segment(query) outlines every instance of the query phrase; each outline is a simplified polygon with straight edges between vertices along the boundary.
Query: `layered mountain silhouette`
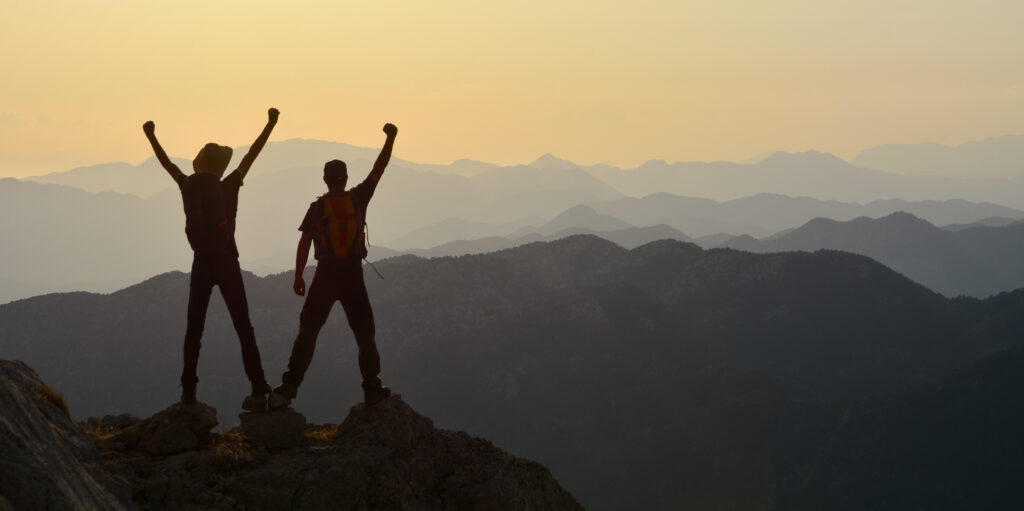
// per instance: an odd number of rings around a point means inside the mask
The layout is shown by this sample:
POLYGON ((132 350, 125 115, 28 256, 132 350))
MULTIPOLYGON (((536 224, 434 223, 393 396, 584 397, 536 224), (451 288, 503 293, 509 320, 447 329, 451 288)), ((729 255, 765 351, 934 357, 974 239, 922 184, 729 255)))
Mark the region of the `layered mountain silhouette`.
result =
MULTIPOLYGON (((1024 207, 1024 178, 1021 167, 1024 148, 1021 136, 1008 136, 963 144, 953 149, 926 143, 920 146, 884 146, 865 151, 851 164, 830 154, 813 151, 795 154, 779 152, 745 163, 721 162, 680 162, 671 164, 660 160, 652 160, 636 168, 622 169, 602 164, 585 166, 547 154, 527 165, 505 167, 468 160, 458 160, 448 165, 424 164, 396 159, 393 164, 419 172, 476 177, 504 169, 567 170, 582 172, 597 178, 625 195, 639 197, 660 192, 728 200, 764 192, 864 203, 883 198, 900 197, 907 200, 945 200, 954 198, 1024 207), (954 174, 962 177, 948 177, 942 174, 954 174)), ((170 181, 160 184, 161 175, 153 160, 148 160, 138 166, 122 163, 103 164, 29 178, 38 182, 75 186, 90 191, 114 191, 147 196, 174 186, 170 181)), ((327 160, 338 158, 351 162, 373 160, 378 150, 319 140, 292 139, 268 144, 253 169, 258 173, 305 167, 318 168, 327 160)), ((245 154, 246 146, 235 150, 235 155, 245 154)))
POLYGON ((895 213, 879 219, 860 218, 845 222, 823 219, 815 219, 796 229, 762 240, 746 236, 734 238, 725 243, 726 247, 755 252, 808 251, 832 249, 864 254, 900 272, 932 289, 949 296, 966 295, 982 297, 1024 286, 1024 266, 1019 256, 1024 250, 1024 224, 1012 223, 1003 227, 977 226, 960 229, 942 229, 908 213, 895 213))
POLYGON ((190 250, 184 241, 184 218, 179 197, 166 195, 144 200, 132 195, 107 192, 93 194, 68 186, 44 185, 7 178, 0 180, 0 215, 7 220, 0 226, 0 235, 5 240, 0 246, 0 279, 15 281, 18 285, 0 287, 0 302, 50 291, 85 289, 110 292, 162 271, 187 268, 190 263, 190 250))
POLYGON ((976 178, 905 174, 872 169, 851 164, 831 154, 810 151, 805 153, 775 153, 755 163, 711 162, 687 162, 669 163, 654 159, 637 168, 626 170, 614 169, 592 170, 592 174, 629 196, 639 197, 660 192, 727 200, 763 193, 816 197, 822 199, 864 203, 879 199, 897 197, 907 200, 944 200, 958 198, 976 202, 990 202, 1019 208, 1024 206, 1021 193, 1024 189, 1024 175, 1002 178, 976 178))
POLYGON ((966 175, 990 178, 1010 178, 1020 176, 1024 170, 1024 135, 1008 135, 979 141, 966 142, 955 146, 949 146, 933 143, 885 145, 865 150, 856 157, 852 163, 860 166, 899 173, 962 176, 966 175))
POLYGON ((968 225, 976 223, 998 225, 1024 219, 1024 211, 988 203, 974 203, 961 200, 931 201, 876 200, 866 204, 820 200, 807 197, 792 197, 764 193, 725 202, 660 193, 640 198, 629 197, 575 206, 548 221, 526 220, 510 224, 498 225, 451 218, 387 242, 389 248, 405 251, 434 248, 445 243, 499 237, 514 239, 530 235, 550 236, 562 229, 585 229, 595 233, 623 229, 628 225, 649 227, 663 224, 692 237, 704 247, 715 246, 734 236, 745 234, 764 238, 786 228, 794 228, 818 217, 845 221, 863 216, 880 217, 900 211, 910 212, 937 225, 968 225))
MULTIPOLYGON (((776 481, 799 480, 829 446, 829 436, 807 436, 808 444, 793 445, 787 420, 800 420, 800 403, 822 403, 803 424, 814 432, 835 430, 834 403, 925 389, 951 372, 1024 338, 1024 293, 1017 291, 985 299, 948 299, 864 256, 834 251, 757 254, 726 249, 707 250, 679 241, 659 241, 630 250, 593 236, 577 236, 480 255, 427 259, 405 256, 379 262, 385 281, 371 276, 366 280, 376 313, 384 381, 442 427, 489 438, 514 454, 542 462, 589 509, 762 508, 824 488, 826 494, 814 502, 832 502, 827 476, 776 493, 776 481)), ((151 414, 175 400, 188 275, 170 272, 110 295, 79 293, 47 295, 0 306, 0 351, 33 365, 47 381, 66 393, 73 417, 119 413, 151 414)), ((294 406, 315 422, 338 422, 359 396, 355 343, 338 310, 321 333, 317 354, 294 406)), ((245 276, 257 338, 272 380, 286 364, 302 300, 290 294, 291 276, 245 276)), ((222 304, 216 298, 210 310, 199 371, 199 398, 218 407, 224 425, 248 388, 237 355, 237 342, 222 304)), ((988 489, 997 496, 1012 491, 1000 483, 988 489)), ((1020 413, 1020 400, 1006 402, 1009 412, 1020 413)), ((894 486, 913 474, 893 474, 894 486)), ((904 502, 925 501, 922 493, 904 502)), ((968 449, 978 438, 963 439, 968 449)), ((936 443, 936 452, 952 449, 936 443)))
MULTIPOLYGON (((495 236, 515 241, 549 239, 557 233, 600 232, 665 225, 708 246, 733 234, 763 237, 819 217, 848 220, 861 216, 877 217, 905 210, 937 225, 969 224, 992 217, 1023 219, 1024 211, 994 204, 1023 205, 1024 178, 989 180, 896 174, 854 166, 828 154, 811 152, 799 154, 776 153, 750 164, 652 161, 633 170, 601 165, 583 166, 548 154, 527 165, 501 166, 461 159, 449 165, 428 165, 396 159, 385 180, 388 191, 377 196, 369 217, 370 241, 384 257, 403 251, 433 249, 447 243, 489 239, 473 245, 495 248, 509 246, 495 236), (565 219, 561 225, 545 225, 583 204, 604 217, 600 225, 588 223, 594 215, 565 219), (766 192, 848 201, 822 200, 771 195, 766 192), (758 194, 724 202, 690 197, 732 198, 758 194), (905 199, 878 201, 895 196, 905 199)), ((181 236, 183 217, 175 186, 152 158, 139 164, 109 163, 20 180, 0 179, 0 214, 13 220, 0 228, 8 252, 0 254, 0 303, 50 291, 86 290, 108 292, 160 272, 188 269, 189 257, 181 236), (56 259, 75 253, 75 265, 61 265, 56 259), (75 187, 91 193, 77 195, 58 185, 75 187)), ((323 162, 338 157, 348 160, 355 181, 376 155, 376 149, 324 141, 295 139, 267 144, 241 194, 237 237, 245 266, 263 272, 286 269, 299 220, 312 200, 325 190, 320 178, 323 162)), ((1006 152, 992 144, 979 145, 990 159, 1006 152)), ((183 169, 191 167, 187 159, 175 159, 183 169)), ((447 246, 435 253, 457 253, 447 246)), ((234 155, 245 154, 244 145, 234 155)))
MULTIPOLYGON (((20 284, 0 291, 0 300, 7 301, 50 291, 86 290, 108 292, 160 272, 188 269, 191 258, 184 234, 184 219, 179 192, 170 188, 145 199, 111 192, 87 193, 71 187, 0 178, 0 215, 11 220, 0 226, 0 235, 5 241, 0 252, 0 277, 20 284)), ((378 240, 396 237, 419 226, 428 226, 451 217, 475 218, 483 222, 512 222, 534 217, 550 218, 577 204, 615 198, 621 195, 580 170, 539 170, 527 167, 498 169, 475 178, 415 171, 397 167, 389 168, 386 180, 388 193, 375 198, 368 222, 370 244, 378 244, 378 240)), ((296 167, 274 173, 250 174, 240 196, 236 236, 243 261, 257 261, 292 249, 298 238, 298 226, 310 203, 325 191, 320 166, 296 167)), ((362 178, 357 169, 369 169, 369 162, 350 162, 354 180, 362 178)), ((152 170, 171 184, 164 171, 152 170)))
POLYGON ((762 193, 739 199, 721 202, 704 199, 658 193, 640 198, 624 198, 589 205, 597 211, 621 219, 634 225, 648 225, 665 224, 697 237, 718 233, 745 234, 757 237, 764 237, 784 229, 796 227, 818 217, 843 221, 861 217, 877 218, 901 211, 911 213, 936 225, 964 224, 982 221, 992 217, 1024 219, 1024 211, 988 203, 974 203, 962 200, 931 201, 877 200, 864 204, 762 193))
POLYGON ((989 217, 978 221, 965 224, 953 224, 941 226, 945 229, 952 231, 958 231, 976 227, 1002 227, 1023 221, 1015 218, 997 217, 989 217))
MULTIPOLYGON (((486 186, 460 176, 447 176, 395 168, 388 175, 390 191, 371 210, 369 226, 371 253, 376 259, 401 253, 389 250, 435 249, 412 253, 450 255, 492 250, 571 234, 622 231, 630 225, 651 229, 662 224, 680 232, 666 231, 666 238, 695 241, 709 247, 729 236, 703 237, 722 232, 764 236, 820 216, 847 220, 861 215, 880 216, 903 208, 938 224, 966 224, 992 217, 1024 218, 1024 212, 1000 206, 959 201, 929 202, 879 201, 865 205, 763 195, 723 203, 658 193, 641 199, 597 199, 611 197, 615 192, 591 179, 569 171, 531 169, 548 176, 531 185, 529 177, 513 187, 502 176, 478 177, 486 186), (400 246, 390 248, 381 240, 416 223, 424 225, 396 238, 400 246), (570 187, 576 182, 578 193, 560 193, 558 186, 570 187), (451 241, 471 242, 440 248, 451 241), (425 188, 440 191, 424 194, 425 188)), ((71 187, 4 179, 0 181, 0 214, 12 220, 0 227, 5 243, 0 251, 0 278, 12 284, 0 287, 0 302, 47 292, 81 290, 109 292, 157 273, 188 268, 191 259, 183 234, 184 219, 177 191, 166 190, 146 199, 115 193, 87 193, 71 187)), ((267 274, 291 268, 297 225, 310 201, 320 193, 319 170, 311 168, 252 175, 242 192, 237 236, 244 267, 267 274)), ((640 235, 628 248, 652 239, 640 235)))

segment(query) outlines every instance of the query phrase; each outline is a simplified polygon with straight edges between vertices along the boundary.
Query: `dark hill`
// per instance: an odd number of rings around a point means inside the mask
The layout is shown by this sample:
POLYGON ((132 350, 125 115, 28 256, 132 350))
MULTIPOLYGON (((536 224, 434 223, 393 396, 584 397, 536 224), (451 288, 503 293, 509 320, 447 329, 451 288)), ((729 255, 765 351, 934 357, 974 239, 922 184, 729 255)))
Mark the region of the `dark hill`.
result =
MULTIPOLYGON (((517 455, 540 461, 588 508, 599 509, 749 508, 767 507, 773 499, 772 480, 789 477, 772 466, 770 428, 761 427, 779 403, 791 399, 839 400, 909 388, 927 383, 997 348, 1024 340, 1024 292, 984 299, 947 299, 864 256, 839 252, 753 254, 724 249, 706 251, 686 242, 660 241, 629 250, 593 236, 576 236, 549 243, 536 243, 484 255, 422 259, 406 256, 377 263, 386 280, 367 273, 367 283, 374 306, 385 381, 442 427, 488 438, 517 455)), ((0 350, 7 356, 22 358, 68 395, 73 415, 84 416, 128 411, 145 416, 176 399, 187 284, 186 274, 169 273, 110 295, 73 294, 44 296, 0 306, 0 350)), ((320 335, 317 353, 295 406, 316 422, 339 422, 350 404, 360 401, 354 341, 337 309, 320 335)), ((290 274, 245 278, 257 336, 270 379, 277 380, 286 363, 302 300, 292 295, 290 274)), ((246 389, 235 337, 220 299, 213 300, 200 361, 200 398, 221 409, 228 424, 246 389)))
POLYGON ((1017 348, 1002 350, 934 383, 890 396, 842 402, 817 404, 793 403, 778 415, 775 430, 778 437, 776 459, 792 477, 778 481, 778 509, 883 510, 926 509, 934 510, 987 509, 1012 509, 1020 504, 1019 483, 1024 476, 1020 461, 1024 455, 1024 443, 1019 438, 1024 420, 1024 350, 1017 348))

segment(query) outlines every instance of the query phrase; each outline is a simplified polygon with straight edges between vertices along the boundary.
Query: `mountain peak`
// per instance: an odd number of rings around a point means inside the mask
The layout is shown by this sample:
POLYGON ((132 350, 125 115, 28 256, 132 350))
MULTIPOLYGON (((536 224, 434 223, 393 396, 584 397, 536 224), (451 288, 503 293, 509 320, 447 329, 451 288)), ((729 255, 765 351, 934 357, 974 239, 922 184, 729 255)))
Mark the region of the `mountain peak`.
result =
POLYGON ((574 168, 579 167, 574 162, 556 157, 550 153, 546 153, 527 165, 537 168, 548 168, 552 167, 557 168, 574 168))
POLYGON ((652 167, 663 167, 668 166, 667 160, 661 159, 650 159, 643 163, 639 168, 652 167))
POLYGON ((600 232, 628 228, 632 225, 616 217, 598 212, 588 205, 578 205, 570 208, 557 216, 541 227, 540 231, 545 234, 552 234, 560 230, 570 228, 585 228, 600 232))
POLYGON ((916 216, 911 213, 904 211, 897 211, 878 219, 877 221, 883 223, 895 225, 919 225, 923 226, 934 227, 934 225, 927 221, 916 216))
POLYGON ((841 166, 845 167, 850 165, 848 162, 830 153, 825 153, 814 150, 810 150, 805 152, 790 153, 782 151, 778 151, 763 159, 758 165, 775 165, 812 164, 833 167, 841 166))

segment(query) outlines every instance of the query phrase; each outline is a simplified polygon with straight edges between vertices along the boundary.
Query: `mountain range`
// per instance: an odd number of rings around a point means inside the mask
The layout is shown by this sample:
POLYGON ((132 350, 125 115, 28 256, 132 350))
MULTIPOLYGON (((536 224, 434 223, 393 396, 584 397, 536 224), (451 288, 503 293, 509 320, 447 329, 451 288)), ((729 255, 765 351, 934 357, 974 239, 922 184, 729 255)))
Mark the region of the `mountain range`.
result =
POLYGON ((594 210, 620 219, 634 225, 648 225, 667 224, 695 237, 724 233, 762 237, 774 234, 783 229, 793 228, 819 217, 843 221, 861 217, 877 218, 901 211, 910 213, 937 225, 967 224, 995 217, 1024 219, 1024 211, 990 203, 975 203, 957 199, 938 201, 909 201, 897 199, 874 200, 865 204, 763 193, 724 202, 660 193, 638 198, 623 198, 590 204, 594 210))
MULTIPOLYGON (((456 254, 495 249, 577 233, 625 232, 634 227, 647 231, 631 237, 634 247, 660 228, 670 239, 694 240, 707 248, 741 234, 761 239, 821 217, 844 222, 862 216, 877 218, 903 210, 937 225, 1024 220, 1024 211, 995 203, 1017 205, 1020 178, 972 179, 899 174, 855 166, 828 154, 811 152, 798 154, 776 153, 751 163, 652 162, 632 170, 602 165, 581 166, 548 154, 527 165, 501 166, 461 159, 449 165, 425 165, 395 158, 370 211, 369 238, 376 259, 401 254, 456 254), (695 196, 724 198, 755 194, 721 202, 695 196)), ((80 290, 109 292, 156 274, 190 267, 188 252, 181 235, 183 216, 177 191, 152 157, 138 165, 111 163, 22 180, 0 179, 0 234, 6 242, 0 252, 0 303, 46 292, 80 290)), ((241 195, 237 236, 244 267, 266 274, 290 268, 297 227, 308 203, 323 192, 322 162, 335 157, 347 159, 357 182, 378 150, 325 141, 295 139, 268 144, 254 166, 241 195)), ((1014 161, 1015 137, 964 145, 982 167, 986 161, 1014 161)), ((184 170, 191 166, 187 159, 175 159, 184 170)), ((237 157, 247 150, 243 145, 234 152, 237 157)))
MULTIPOLYGON (((931 397, 949 374, 1024 339, 1024 291, 1015 291, 984 299, 948 299, 864 256, 834 251, 757 254, 726 249, 707 250, 679 241, 658 241, 629 250, 593 236, 576 236, 482 255, 425 259, 405 255, 378 263, 385 280, 367 275, 386 382, 441 426, 489 438, 516 455, 539 460, 589 509, 768 508, 782 502, 838 502, 845 493, 831 491, 829 472, 820 471, 842 461, 830 445, 856 445, 888 430, 874 426, 871 402, 851 412, 855 425, 839 444, 827 433, 843 425, 843 411, 870 395, 886 403, 905 398, 951 421, 971 411, 966 405, 944 408, 931 397)), ((0 306, 0 352, 33 365, 42 377, 66 394, 73 416, 129 411, 144 416, 175 400, 188 276, 174 271, 109 295, 70 293, 41 296, 0 306)), ((315 422, 337 422, 348 405, 359 400, 355 344, 338 310, 321 332, 318 352, 294 405, 315 422)), ((246 287, 264 363, 273 381, 285 366, 302 300, 290 294, 291 275, 246 276, 246 287)), ((224 410, 236 409, 247 388, 238 358, 237 342, 221 301, 215 298, 209 314, 200 365, 200 398, 224 410)), ((946 433, 934 431, 935 452, 966 452, 987 442, 983 437, 962 438, 958 447, 939 443, 946 433)), ((1017 488, 992 475, 988 497, 1013 495, 1017 488)), ((918 476, 902 472, 891 474, 890 492, 918 476)), ((996 384, 974 388, 969 379, 955 381, 960 393, 984 392, 996 384)), ((870 455, 913 456, 917 451, 878 447, 870 455)), ((1019 422, 1021 400, 1007 400, 1005 413, 1019 422)), ((901 495, 905 507, 927 500, 926 493, 901 495)), ((958 499, 982 498, 976 485, 958 499)), ((896 416, 900 408, 887 405, 883 418, 896 416)), ((1020 388, 1021 371, 1008 376, 1020 388)), ((999 439, 1020 448, 1016 437, 999 439)))
MULTIPOLYGON (((402 252, 427 258, 491 252, 538 241, 550 241, 578 234, 592 234, 630 249, 658 240, 670 239, 695 243, 705 248, 725 247, 754 252, 814 251, 822 249, 839 250, 866 255, 947 296, 966 295, 980 297, 1024 287, 1024 266, 1016 262, 1024 249, 1024 221, 992 216, 975 223, 953 225, 940 228, 911 214, 900 211, 877 219, 861 217, 846 222, 823 218, 812 219, 801 227, 784 230, 761 239, 748 236, 707 236, 695 239, 668 225, 614 229, 619 224, 603 221, 608 217, 586 206, 577 206, 568 212, 575 222, 592 227, 569 228, 546 235, 540 233, 551 229, 538 229, 517 237, 488 237, 474 240, 454 241, 428 249, 407 250, 402 252)), ((264 274, 291 268, 293 259, 290 253, 281 256, 264 274)), ((370 254, 372 260, 401 254, 378 248, 370 254)), ((921 205, 889 200, 887 204, 910 205, 926 211, 921 205)), ((773 197, 776 204, 784 201, 773 197)))
POLYGON ((855 165, 898 173, 955 176, 970 176, 990 178, 1011 178, 1020 176, 1024 170, 1024 135, 1007 135, 978 141, 972 141, 953 146, 949 146, 933 143, 884 145, 865 150, 851 161, 855 165))
MULTIPOLYGON (((0 279, 12 282, 0 290, 0 300, 7 301, 49 291, 85 290, 107 292, 158 273, 189 268, 191 256, 183 234, 184 216, 178 191, 164 190, 144 199, 128 194, 109 192, 90 193, 69 186, 37 183, 8 178, 0 180, 0 232, 5 242, 0 250, 0 279)), ((384 179, 388 191, 375 196, 367 224, 370 244, 452 217, 478 218, 485 222, 512 222, 520 218, 551 217, 577 204, 619 197, 619 193, 581 171, 542 172, 532 168, 502 169, 473 178, 409 170, 395 164, 384 179)), ((261 175, 251 172, 240 195, 236 239, 244 261, 262 259, 291 249, 298 240, 297 228, 311 202, 325 191, 319 167, 299 167, 261 175)), ((350 169, 368 168, 369 162, 350 162, 350 169)), ((171 182, 161 169, 149 169, 151 173, 171 182)))
MULTIPOLYGON (((897 199, 879 200, 864 204, 762 193, 748 197, 722 202, 699 198, 657 193, 640 198, 628 197, 576 206, 547 221, 497 225, 451 218, 387 242, 389 249, 404 250, 432 248, 444 243, 496 236, 515 238, 531 234, 549 236, 560 230, 575 228, 589 229, 595 232, 623 229, 630 226, 647 226, 666 225, 697 239, 714 236, 720 240, 739 235, 765 237, 820 217, 843 221, 865 216, 877 218, 901 211, 908 212, 937 225, 970 225, 981 221, 989 225, 1004 225, 1024 218, 1024 211, 988 203, 974 203, 957 199, 942 201, 906 201, 897 199)), ((714 243, 708 238, 708 247, 714 243)))
MULTIPOLYGON (((964 143, 952 148, 936 144, 887 145, 866 149, 849 163, 830 154, 813 151, 794 153, 777 152, 746 162, 669 162, 652 160, 636 168, 624 169, 602 164, 581 165, 546 154, 529 164, 507 167, 470 160, 458 160, 447 165, 418 163, 395 159, 396 164, 415 171, 475 177, 505 168, 561 169, 582 171, 594 176, 626 195, 638 197, 660 192, 728 200, 764 192, 862 203, 874 200, 898 197, 908 200, 941 200, 960 198, 976 202, 991 202, 1024 208, 1020 192, 1024 184, 1024 136, 1011 135, 964 143)), ((90 191, 114 191, 148 196, 161 190, 173 188, 173 184, 159 179, 161 172, 151 157, 139 166, 123 163, 103 164, 29 178, 38 182, 71 185, 90 191)), ((348 161, 373 161, 378 150, 341 143, 303 139, 292 139, 268 144, 253 168, 258 173, 301 167, 321 168, 324 162, 336 158, 348 161)), ((234 151, 236 162, 249 147, 243 145, 234 151)), ((183 169, 191 168, 186 158, 177 160, 183 169)))
POLYGON ((735 237, 725 243, 725 247, 754 252, 814 251, 824 249, 840 250, 866 255, 920 283, 947 296, 966 295, 982 297, 1024 286, 1024 264, 1019 256, 1024 252, 1024 223, 1013 223, 1000 227, 982 225, 966 228, 942 229, 908 213, 899 212, 877 219, 863 217, 845 222, 822 218, 815 219, 798 228, 761 240, 746 236, 735 237))
MULTIPOLYGON (((659 238, 693 241, 705 247, 718 245, 740 233, 764 237, 821 216, 846 221, 863 215, 881 216, 907 210, 933 222, 962 225, 1002 218, 1004 223, 1024 218, 1024 211, 997 205, 958 200, 913 202, 897 200, 875 201, 865 205, 763 194, 727 202, 660 194, 639 198, 613 198, 616 192, 575 171, 548 175, 531 184, 529 179, 495 176, 486 178, 501 184, 478 184, 465 177, 414 172, 397 166, 387 178, 393 181, 372 205, 369 226, 371 260, 407 253, 430 256, 486 252, 530 242, 557 239, 571 234, 594 233, 631 248, 659 238), (519 201, 545 205, 527 209, 536 216, 516 219, 515 207, 496 213, 464 213, 484 220, 466 220, 449 216, 455 195, 474 195, 495 205, 519 201), (382 244, 379 240, 411 226, 410 216, 425 226, 394 238, 395 245, 382 244), (452 195, 441 203, 418 191, 436 186, 452 195), (575 185, 577 192, 563 194, 546 191, 575 185)), ((162 272, 189 269, 190 255, 182 233, 183 215, 177 192, 167 190, 145 199, 113 192, 88 193, 73 187, 0 179, 0 233, 6 241, 1 250, 0 301, 8 301, 47 292, 79 290, 109 292, 162 272)), ((265 275, 293 267, 296 229, 310 198, 318 194, 316 179, 303 180, 306 191, 297 190, 293 172, 314 172, 310 169, 249 176, 241 196, 237 237, 244 267, 265 275)), ((976 293, 1011 288, 985 286, 977 288, 941 287, 942 292, 976 293)), ((832 247, 866 253, 852 242, 832 247)))

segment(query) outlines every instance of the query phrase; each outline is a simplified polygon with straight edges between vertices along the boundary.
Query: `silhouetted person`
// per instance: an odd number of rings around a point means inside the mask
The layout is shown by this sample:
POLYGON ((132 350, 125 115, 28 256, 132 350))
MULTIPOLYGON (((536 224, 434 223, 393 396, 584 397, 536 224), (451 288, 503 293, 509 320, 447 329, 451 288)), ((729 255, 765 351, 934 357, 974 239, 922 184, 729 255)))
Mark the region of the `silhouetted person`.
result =
POLYGON ((231 158, 232 148, 211 143, 203 147, 193 161, 194 174, 187 176, 171 161, 156 139, 154 122, 148 121, 142 126, 160 163, 175 181, 181 190, 186 218, 186 234, 194 254, 191 272, 186 331, 184 341, 184 367, 181 375, 182 403, 196 402, 197 367, 202 335, 208 306, 213 287, 218 285, 240 341, 245 372, 252 385, 252 393, 245 398, 242 407, 247 410, 257 411, 265 409, 270 388, 265 379, 260 357, 249 315, 234 236, 239 190, 253 162, 265 144, 278 119, 279 111, 271 107, 268 112, 268 122, 237 168, 221 181, 231 158))
POLYGON ((306 298, 300 317, 299 330, 282 383, 270 397, 270 408, 285 407, 294 398, 312 359, 318 334, 336 301, 340 301, 359 348, 359 363, 365 402, 372 405, 389 396, 391 391, 382 385, 380 377, 380 362, 375 340, 375 324, 363 277, 362 259, 367 255, 364 232, 367 206, 390 159, 397 130, 390 122, 383 127, 387 139, 370 173, 362 183, 350 190, 345 190, 348 176, 346 164, 338 159, 325 163, 323 178, 329 191, 311 204, 299 228, 302 233, 297 249, 295 278, 293 288, 295 293, 306 298), (315 243, 316 272, 307 295, 303 273, 311 245, 315 243))

